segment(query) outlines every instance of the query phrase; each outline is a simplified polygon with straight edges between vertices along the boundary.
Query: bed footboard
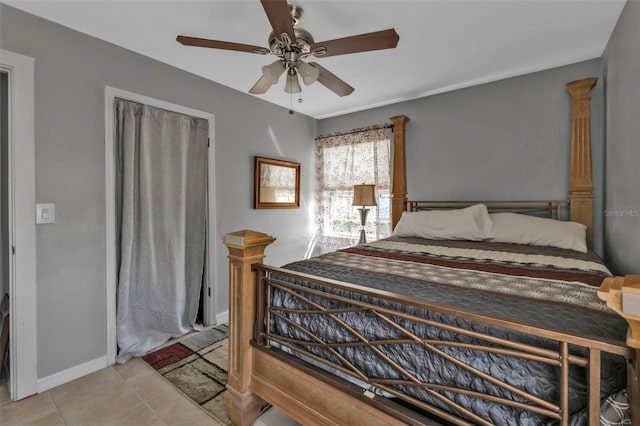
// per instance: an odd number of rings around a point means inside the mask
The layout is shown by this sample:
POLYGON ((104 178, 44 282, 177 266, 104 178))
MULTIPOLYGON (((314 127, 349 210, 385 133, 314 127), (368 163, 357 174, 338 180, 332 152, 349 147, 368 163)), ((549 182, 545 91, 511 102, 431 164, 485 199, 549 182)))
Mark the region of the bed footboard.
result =
MULTIPOLYGON (((638 352, 619 342, 586 338, 461 311, 452 311, 442 306, 406 299, 402 296, 262 265, 265 248, 276 239, 253 231, 242 231, 224 236, 224 243, 229 248, 230 270, 230 359, 227 401, 229 415, 235 425, 248 425, 256 418, 262 400, 269 402, 304 424, 361 424, 428 424, 434 416, 456 424, 469 424, 462 419, 400 392, 397 386, 413 387, 437 397, 440 392, 451 392, 498 403, 555 418, 561 424, 569 424, 569 369, 583 368, 588 379, 588 409, 589 424, 599 424, 601 363, 607 353, 624 356, 629 362, 629 389, 632 398, 637 398, 638 352), (447 355, 445 347, 458 347, 470 350, 532 360, 557 368, 560 376, 558 401, 543 400, 467 366, 459 367, 518 396, 519 402, 482 394, 453 386, 419 381, 417 377, 400 368, 402 380, 372 379, 362 374, 335 350, 346 345, 365 346, 382 357, 387 357, 377 348, 388 345, 418 345, 458 365, 459 361, 447 355), (342 321, 340 315, 348 311, 362 311, 398 330, 395 318, 418 323, 485 342, 481 344, 452 341, 432 341, 401 329, 398 340, 377 342, 358 334, 349 324, 343 324, 352 336, 360 336, 355 342, 327 344, 287 318, 287 314, 330 316, 336 324, 342 321), (471 320, 557 342, 556 349, 536 347, 438 323, 418 317, 410 317, 387 308, 345 298, 339 293, 334 294, 334 311, 315 304, 311 295, 319 290, 299 285, 299 280, 329 288, 344 290, 394 303, 401 303, 466 320, 471 320), (303 311, 271 305, 273 292, 304 298, 307 306, 303 311), (298 340, 272 333, 275 319, 304 334, 306 339, 298 340), (334 354, 340 361, 329 365, 307 347, 320 347, 334 354), (331 371, 360 379, 357 384, 325 371, 327 366, 331 371), (394 395, 397 403, 370 392, 375 389, 394 395), (570 352, 570 348, 583 347, 580 353, 570 352), (417 411, 407 409, 407 405, 418 407, 417 411)), ((443 402, 480 424, 489 423, 456 405, 443 402)), ((637 413, 637 403, 632 402, 634 418, 637 413)), ((387 363, 393 364, 395 360, 386 358, 387 363)))

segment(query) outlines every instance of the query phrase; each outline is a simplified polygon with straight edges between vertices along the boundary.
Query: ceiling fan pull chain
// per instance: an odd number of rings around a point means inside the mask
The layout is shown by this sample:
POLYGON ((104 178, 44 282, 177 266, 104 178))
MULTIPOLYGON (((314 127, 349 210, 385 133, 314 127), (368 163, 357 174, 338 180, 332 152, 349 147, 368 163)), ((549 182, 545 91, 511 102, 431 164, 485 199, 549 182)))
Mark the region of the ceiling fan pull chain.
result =
POLYGON ((292 108, 292 104, 293 106, 292 102, 293 94, 291 90, 290 92, 290 107, 289 114, 292 115, 294 114, 294 110, 292 108))

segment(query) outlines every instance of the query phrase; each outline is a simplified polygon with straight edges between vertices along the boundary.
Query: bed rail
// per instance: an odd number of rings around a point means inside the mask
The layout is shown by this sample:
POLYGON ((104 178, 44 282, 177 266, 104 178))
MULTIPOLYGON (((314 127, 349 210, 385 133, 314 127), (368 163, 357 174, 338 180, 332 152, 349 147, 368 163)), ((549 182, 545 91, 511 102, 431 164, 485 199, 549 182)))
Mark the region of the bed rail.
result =
MULTIPOLYGON (((624 342, 602 339, 595 340, 589 336, 569 334, 561 331, 470 312, 409 298, 405 296, 332 280, 324 279, 256 263, 252 269, 257 275, 257 309, 254 347, 271 352, 276 347, 315 364, 359 381, 366 390, 375 389, 385 392, 412 406, 455 424, 469 424, 459 418, 399 391, 395 386, 418 387, 447 406, 464 414, 476 424, 491 424, 459 405, 453 400, 442 395, 442 391, 481 399, 547 416, 565 426, 569 420, 569 368, 583 368, 588 379, 588 413, 591 424, 599 424, 601 360, 605 353, 624 356, 631 363, 635 363, 636 352, 626 346, 624 342), (446 349, 451 347, 537 361, 557 368, 560 379, 559 400, 547 401, 466 364, 448 353, 446 349), (426 382, 404 368, 381 349, 386 345, 418 345, 473 375, 518 396, 518 400, 479 393, 450 384, 446 385, 426 382), (553 343, 547 347, 537 347, 399 312, 376 304, 376 299, 412 306, 418 309, 431 311, 547 339, 553 343), (366 345, 381 360, 394 368, 401 379, 378 379, 368 377, 340 353, 342 349, 366 345), (341 319, 341 314, 354 311, 365 312, 404 336, 394 340, 371 340, 355 330, 352 326, 341 319), (307 328, 288 319, 289 314, 328 317, 341 328, 343 333, 351 337, 350 342, 325 342, 307 328), (436 328, 453 337, 449 340, 434 340, 421 338, 399 324, 408 321, 436 328), (304 302, 306 309, 290 309, 273 306, 271 302, 272 291, 277 290, 304 302), (277 318, 306 337, 299 339, 281 336, 272 332, 272 323, 277 318), (315 286, 346 291, 362 296, 355 300, 340 294, 321 290, 315 286), (312 348, 323 348, 331 353, 337 362, 329 361, 315 354, 312 348), (331 299, 333 308, 329 309, 314 300, 315 295, 331 299), (478 340, 479 344, 462 342, 452 336, 466 336, 478 340), (314 286, 310 287, 299 285, 297 279, 314 286)), ((375 405, 381 398, 370 393, 371 403, 375 405)))

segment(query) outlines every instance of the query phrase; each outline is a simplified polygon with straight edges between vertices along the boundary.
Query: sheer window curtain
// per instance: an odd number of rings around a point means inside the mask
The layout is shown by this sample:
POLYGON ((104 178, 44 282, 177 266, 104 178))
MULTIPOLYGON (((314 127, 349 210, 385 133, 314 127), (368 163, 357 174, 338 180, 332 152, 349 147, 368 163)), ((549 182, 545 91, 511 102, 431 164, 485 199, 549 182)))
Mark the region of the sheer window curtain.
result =
POLYGON ((119 269, 117 295, 117 338, 119 350, 116 361, 122 363, 133 357, 142 356, 171 338, 180 336, 194 329, 201 289, 205 258, 207 197, 207 163, 208 121, 124 100, 116 99, 116 169, 117 213, 119 269))
POLYGON ((316 203, 315 211, 316 233, 316 246, 321 253, 357 244, 360 228, 360 220, 357 208, 352 206, 353 184, 376 184, 377 205, 369 213, 366 230, 368 241, 390 236, 390 143, 388 135, 388 126, 384 125, 360 129, 356 129, 346 133, 328 135, 316 138, 316 203))

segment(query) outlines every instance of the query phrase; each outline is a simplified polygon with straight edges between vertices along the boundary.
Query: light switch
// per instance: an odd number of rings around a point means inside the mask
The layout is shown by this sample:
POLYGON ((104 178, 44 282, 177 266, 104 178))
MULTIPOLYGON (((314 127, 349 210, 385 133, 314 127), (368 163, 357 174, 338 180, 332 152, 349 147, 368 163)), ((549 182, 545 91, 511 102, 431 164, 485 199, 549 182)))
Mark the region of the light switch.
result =
POLYGON ((55 204, 52 203, 48 204, 36 204, 36 224, 44 224, 55 223, 55 204))

